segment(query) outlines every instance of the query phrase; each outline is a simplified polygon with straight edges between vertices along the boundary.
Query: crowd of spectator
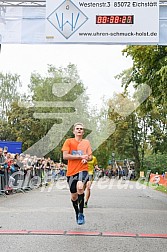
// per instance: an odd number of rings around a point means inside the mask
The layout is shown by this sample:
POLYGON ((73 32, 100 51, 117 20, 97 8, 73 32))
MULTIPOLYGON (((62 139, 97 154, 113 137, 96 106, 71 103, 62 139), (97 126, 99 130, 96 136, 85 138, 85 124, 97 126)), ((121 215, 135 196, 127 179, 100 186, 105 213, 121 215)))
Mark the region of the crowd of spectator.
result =
POLYGON ((30 188, 35 185, 38 186, 42 186, 43 182, 46 186, 50 181, 57 180, 61 175, 61 177, 66 175, 66 170, 67 168, 65 164, 58 162, 53 161, 50 157, 44 158, 40 158, 36 156, 31 156, 28 154, 20 153, 22 154, 16 153, 11 153, 4 149, 0 147, 0 194, 9 194, 15 191, 20 190, 25 190, 30 188))
POLYGON ((134 167, 129 165, 129 163, 127 163, 127 164, 123 166, 119 165, 118 166, 116 160, 113 166, 114 167, 108 167, 110 168, 106 169, 104 174, 110 178, 118 179, 122 179, 126 180, 126 179, 130 180, 134 180, 136 177, 135 169, 134 167))
MULTIPOLYGON (((22 154, 16 153, 11 153, 6 149, 0 148, 0 194, 6 195, 14 192, 28 190, 35 186, 40 186, 49 184, 49 182, 58 180, 66 175, 67 165, 61 162, 57 162, 53 161, 50 157, 45 158, 45 157, 40 158, 36 156, 31 156, 28 154, 20 153, 22 154)), ((108 170, 103 168, 101 170, 95 173, 95 180, 101 177, 108 176, 109 178, 128 179, 135 179, 135 171, 133 167, 123 166, 125 167, 118 166, 115 162, 115 165, 111 170, 111 166, 108 170)))

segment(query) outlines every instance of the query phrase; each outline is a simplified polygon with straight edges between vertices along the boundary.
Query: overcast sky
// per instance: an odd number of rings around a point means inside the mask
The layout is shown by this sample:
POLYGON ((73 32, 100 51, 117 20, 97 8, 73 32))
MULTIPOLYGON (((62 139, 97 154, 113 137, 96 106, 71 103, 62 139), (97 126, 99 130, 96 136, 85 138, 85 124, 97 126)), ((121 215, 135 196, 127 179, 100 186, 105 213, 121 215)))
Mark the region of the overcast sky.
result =
POLYGON ((120 73, 125 69, 127 69, 132 66, 132 60, 122 55, 122 51, 125 46, 117 45, 71 45, 67 44, 61 45, 28 45, 18 44, 12 45, 6 44, 1 46, 0 61, 0 72, 6 73, 19 74, 24 90, 29 82, 31 73, 36 72, 44 76, 47 71, 47 65, 51 64, 57 67, 66 67, 70 63, 75 64, 77 67, 79 75, 86 88, 88 88, 87 93, 90 98, 91 105, 100 105, 102 102, 102 97, 110 98, 114 92, 120 93, 122 89, 120 80, 115 80, 114 76, 120 73))

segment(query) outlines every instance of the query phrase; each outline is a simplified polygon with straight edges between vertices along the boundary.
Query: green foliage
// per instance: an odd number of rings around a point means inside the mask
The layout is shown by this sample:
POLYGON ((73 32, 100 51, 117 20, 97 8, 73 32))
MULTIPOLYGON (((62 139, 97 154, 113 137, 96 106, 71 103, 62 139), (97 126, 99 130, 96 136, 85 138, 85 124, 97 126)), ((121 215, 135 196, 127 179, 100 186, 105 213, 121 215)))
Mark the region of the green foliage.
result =
POLYGON ((162 185, 158 185, 160 186, 156 186, 155 190, 162 192, 166 194, 167 194, 167 187, 162 185))
POLYGON ((167 155, 165 154, 157 153, 159 154, 149 155, 149 156, 144 158, 144 165, 143 167, 145 171, 150 170, 151 170, 152 174, 153 173, 159 172, 157 173, 162 174, 163 172, 167 172, 167 155))
POLYGON ((0 117, 5 120, 7 119, 6 115, 7 113, 10 109, 12 102, 18 99, 19 95, 18 89, 18 85, 20 84, 19 76, 17 74, 13 75, 9 73, 7 74, 0 73, 0 109, 1 113, 0 117))
POLYGON ((24 151, 41 138, 44 130, 42 125, 41 122, 33 117, 34 109, 35 108, 27 108, 20 106, 19 106, 18 102, 13 102, 11 109, 8 113, 8 124, 10 127, 10 132, 8 140, 19 141, 23 142, 23 151, 24 151))
MULTIPOLYGON (((133 65, 131 69, 125 70, 115 77, 122 80, 122 85, 125 89, 126 96, 128 91, 128 87, 132 84, 136 91, 138 87, 142 84, 147 84, 151 89, 151 93, 149 97, 139 106, 135 112, 128 117, 132 119, 131 127, 128 123, 128 130, 132 133, 131 138, 133 145, 133 151, 135 158, 135 160, 138 164, 138 171, 140 170, 147 169, 147 162, 150 163, 151 168, 160 171, 163 169, 164 161, 159 155, 166 155, 167 145, 167 131, 166 133, 167 125, 167 120, 166 118, 167 110, 167 48, 166 46, 127 46, 123 51, 123 55, 126 55, 126 57, 131 57, 133 61, 133 65), (156 156, 156 162, 151 160, 154 160, 152 156, 156 156), (152 161, 149 161, 145 159, 149 159, 152 161)), ((144 95, 138 92, 137 97, 144 95)), ((122 141, 125 143, 126 147, 126 142, 122 141)))
POLYGON ((129 56, 131 56, 133 61, 133 65, 131 74, 131 78, 129 79, 129 83, 127 83, 127 86, 130 82, 134 82, 135 87, 139 86, 138 85, 146 83, 147 84, 152 88, 152 94, 157 100, 157 102, 166 99, 167 95, 167 84, 166 71, 167 63, 166 59, 167 55, 167 47, 165 46, 127 46, 125 50, 123 51, 124 55, 129 56))
MULTIPOLYGON (((68 121, 68 114, 75 112, 75 106, 71 107, 59 106, 54 106, 54 102, 68 102, 72 101, 73 103, 77 98, 80 105, 79 112, 82 116, 87 115, 86 117, 89 117, 88 108, 88 98, 85 93, 85 88, 78 75, 76 65, 70 64, 65 68, 57 68, 51 65, 48 66, 48 76, 43 77, 38 74, 31 74, 31 82, 29 86, 30 90, 32 94, 32 104, 34 104, 34 110, 37 115, 43 114, 43 119, 40 119, 40 122, 43 128, 43 136, 47 134, 50 129, 56 124, 60 125, 58 132, 62 139, 56 147, 45 156, 49 156, 55 160, 61 160, 62 156, 61 153, 61 149, 62 145, 66 138, 73 137, 72 128, 68 130, 65 136, 63 136, 61 122, 62 124, 61 114, 67 114, 66 119, 68 121), (42 105, 36 106, 38 101, 42 105)), ((53 136, 48 145, 52 146, 54 142, 53 136)))

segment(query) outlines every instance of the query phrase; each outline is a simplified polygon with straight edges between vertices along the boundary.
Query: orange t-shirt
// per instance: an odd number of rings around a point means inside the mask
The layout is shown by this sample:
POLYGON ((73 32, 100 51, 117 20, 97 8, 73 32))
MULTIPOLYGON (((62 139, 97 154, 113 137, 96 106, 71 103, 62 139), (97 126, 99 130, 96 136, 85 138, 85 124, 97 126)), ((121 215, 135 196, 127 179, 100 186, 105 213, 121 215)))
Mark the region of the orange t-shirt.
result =
MULTIPOLYGON (((62 149, 62 151, 68 151, 69 154, 74 155, 91 155, 92 153, 92 151, 89 140, 85 139, 81 139, 83 140, 79 142, 74 138, 68 138, 64 143, 62 149)), ((68 164, 67 171, 66 175, 69 176, 75 175, 81 171, 88 171, 88 165, 87 163, 83 164, 81 161, 81 159, 76 159, 72 160, 68 160, 68 164)))

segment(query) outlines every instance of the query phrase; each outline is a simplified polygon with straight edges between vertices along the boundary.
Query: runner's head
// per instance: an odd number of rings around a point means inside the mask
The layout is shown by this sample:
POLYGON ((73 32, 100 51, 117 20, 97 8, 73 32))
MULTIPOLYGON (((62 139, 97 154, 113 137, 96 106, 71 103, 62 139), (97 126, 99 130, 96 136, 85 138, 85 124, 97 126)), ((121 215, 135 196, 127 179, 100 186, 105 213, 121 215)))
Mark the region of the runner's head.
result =
POLYGON ((76 123, 75 123, 73 127, 73 131, 74 135, 83 135, 84 133, 84 127, 83 123, 78 122, 76 123))

